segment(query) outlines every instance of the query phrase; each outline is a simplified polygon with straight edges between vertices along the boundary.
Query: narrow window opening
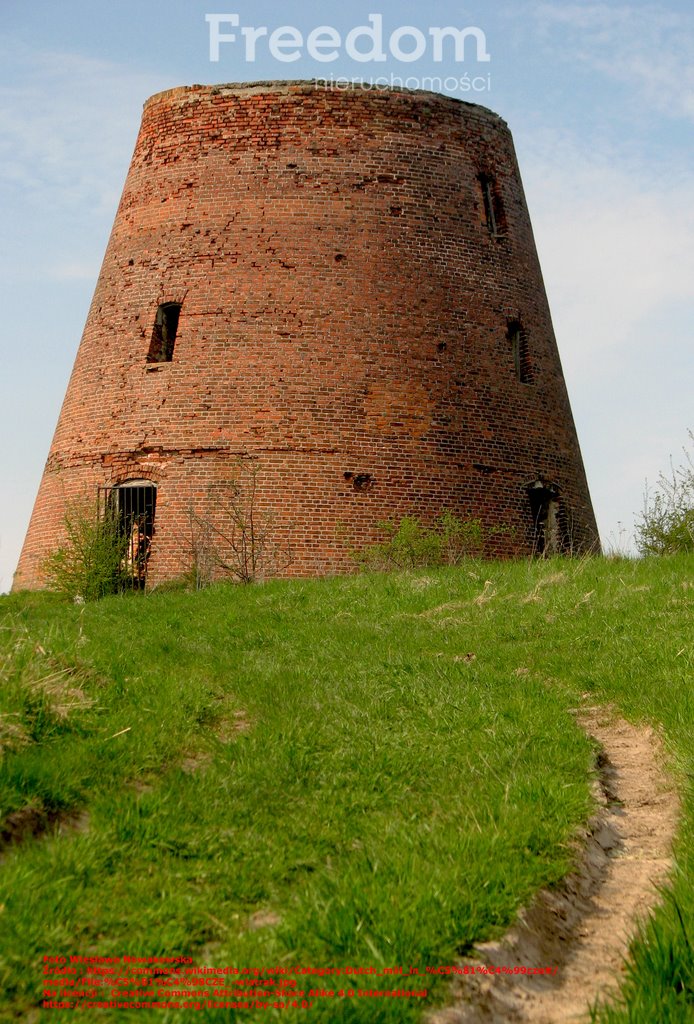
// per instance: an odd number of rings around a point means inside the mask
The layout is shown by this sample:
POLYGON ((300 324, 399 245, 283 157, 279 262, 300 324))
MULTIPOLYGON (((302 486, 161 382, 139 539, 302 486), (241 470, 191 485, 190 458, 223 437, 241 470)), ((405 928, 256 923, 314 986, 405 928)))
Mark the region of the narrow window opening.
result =
POLYGON ((533 382, 527 334, 520 321, 515 320, 508 323, 507 336, 510 345, 515 375, 517 380, 522 383, 528 384, 533 382))
POLYGON ((490 234, 494 236, 497 232, 491 181, 488 176, 480 176, 480 182, 483 198, 486 223, 490 234))
POLYGON ((181 303, 167 303, 159 305, 157 310, 147 361, 151 363, 168 362, 172 361, 181 307, 181 303))
POLYGON ((489 174, 483 173, 478 176, 483 202, 484 220, 491 237, 498 237, 506 232, 506 221, 498 185, 495 177, 489 174))

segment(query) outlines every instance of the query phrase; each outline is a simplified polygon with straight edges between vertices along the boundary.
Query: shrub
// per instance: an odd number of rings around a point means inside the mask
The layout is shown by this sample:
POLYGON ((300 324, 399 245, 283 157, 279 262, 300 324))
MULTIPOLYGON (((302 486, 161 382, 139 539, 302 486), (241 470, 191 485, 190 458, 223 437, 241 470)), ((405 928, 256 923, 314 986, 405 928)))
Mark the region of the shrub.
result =
POLYGON ((66 537, 65 543, 50 553, 40 567, 50 588, 72 599, 94 600, 119 591, 125 583, 125 562, 127 539, 122 532, 117 510, 109 505, 100 510, 97 500, 84 496, 68 503, 63 520, 66 537))
MULTIPOLYGON (((636 524, 636 539, 639 550, 643 555, 661 555, 681 552, 694 551, 694 456, 684 447, 685 462, 677 467, 671 463, 669 476, 661 472, 652 494, 646 489, 641 517, 636 524)), ((690 443, 694 443, 694 433, 689 431, 690 443)))
POLYGON ((446 509, 429 526, 414 516, 403 517, 399 522, 380 522, 379 527, 386 535, 386 539, 382 542, 371 545, 355 553, 354 558, 362 568, 376 570, 404 569, 438 565, 456 565, 464 558, 482 554, 482 524, 476 519, 465 521, 458 518, 446 509))

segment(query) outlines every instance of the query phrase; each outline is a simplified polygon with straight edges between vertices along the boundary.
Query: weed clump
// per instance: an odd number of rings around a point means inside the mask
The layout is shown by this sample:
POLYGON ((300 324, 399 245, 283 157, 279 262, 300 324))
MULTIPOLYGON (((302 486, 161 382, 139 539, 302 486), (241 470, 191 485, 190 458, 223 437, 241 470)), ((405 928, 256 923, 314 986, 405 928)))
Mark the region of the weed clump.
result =
POLYGON ((384 540, 355 552, 353 556, 358 565, 365 570, 384 571, 446 565, 458 565, 464 558, 481 556, 483 548, 483 529, 479 519, 461 520, 447 509, 427 525, 415 516, 405 516, 398 522, 384 521, 377 524, 386 536, 384 540))
MULTIPOLYGON (((653 494, 646 490, 644 497, 644 508, 636 525, 636 541, 641 555, 664 555, 694 551, 694 454, 684 448, 685 462, 677 467, 671 463, 669 476, 661 472, 653 494)), ((690 442, 694 445, 694 433, 689 431, 690 442)))

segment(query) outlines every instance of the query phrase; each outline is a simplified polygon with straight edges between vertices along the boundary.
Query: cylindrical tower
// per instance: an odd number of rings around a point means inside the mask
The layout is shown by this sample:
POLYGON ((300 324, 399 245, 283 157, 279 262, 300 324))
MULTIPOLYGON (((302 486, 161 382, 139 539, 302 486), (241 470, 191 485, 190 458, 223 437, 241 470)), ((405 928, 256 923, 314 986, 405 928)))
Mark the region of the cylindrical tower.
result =
POLYGON ((149 100, 15 578, 15 587, 41 587, 41 561, 61 539, 64 508, 70 498, 116 487, 121 508, 134 507, 147 534, 148 579, 153 584, 186 572, 192 521, 216 515, 213 497, 235 478, 276 544, 292 554, 275 570, 295 576, 347 570, 354 564, 349 553, 379 536, 377 523, 412 514, 426 520, 447 509, 462 519, 479 518, 486 527, 487 554, 596 547, 596 528, 510 132, 503 120, 485 108, 433 93, 287 82, 184 87, 158 94, 149 100))

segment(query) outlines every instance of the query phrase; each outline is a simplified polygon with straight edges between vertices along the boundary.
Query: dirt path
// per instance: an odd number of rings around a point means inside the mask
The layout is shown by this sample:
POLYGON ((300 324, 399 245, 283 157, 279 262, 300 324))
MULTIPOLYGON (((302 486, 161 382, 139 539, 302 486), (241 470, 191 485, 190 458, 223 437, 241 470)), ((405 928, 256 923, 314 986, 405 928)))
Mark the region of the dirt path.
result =
POLYGON ((455 1004, 427 1015, 427 1024, 582 1024, 589 1019, 588 1004, 615 991, 623 975, 623 961, 638 920, 648 914, 658 901, 657 886, 663 883, 672 866, 671 849, 680 806, 672 781, 664 771, 661 741, 651 728, 634 726, 614 716, 609 709, 591 708, 582 708, 577 720, 602 748, 598 761, 599 785, 595 783, 599 807, 587 833, 579 870, 567 878, 559 890, 541 893, 521 915, 516 926, 501 940, 478 947, 475 959, 464 962, 505 966, 557 966, 557 976, 459 976, 453 986, 455 1004))

